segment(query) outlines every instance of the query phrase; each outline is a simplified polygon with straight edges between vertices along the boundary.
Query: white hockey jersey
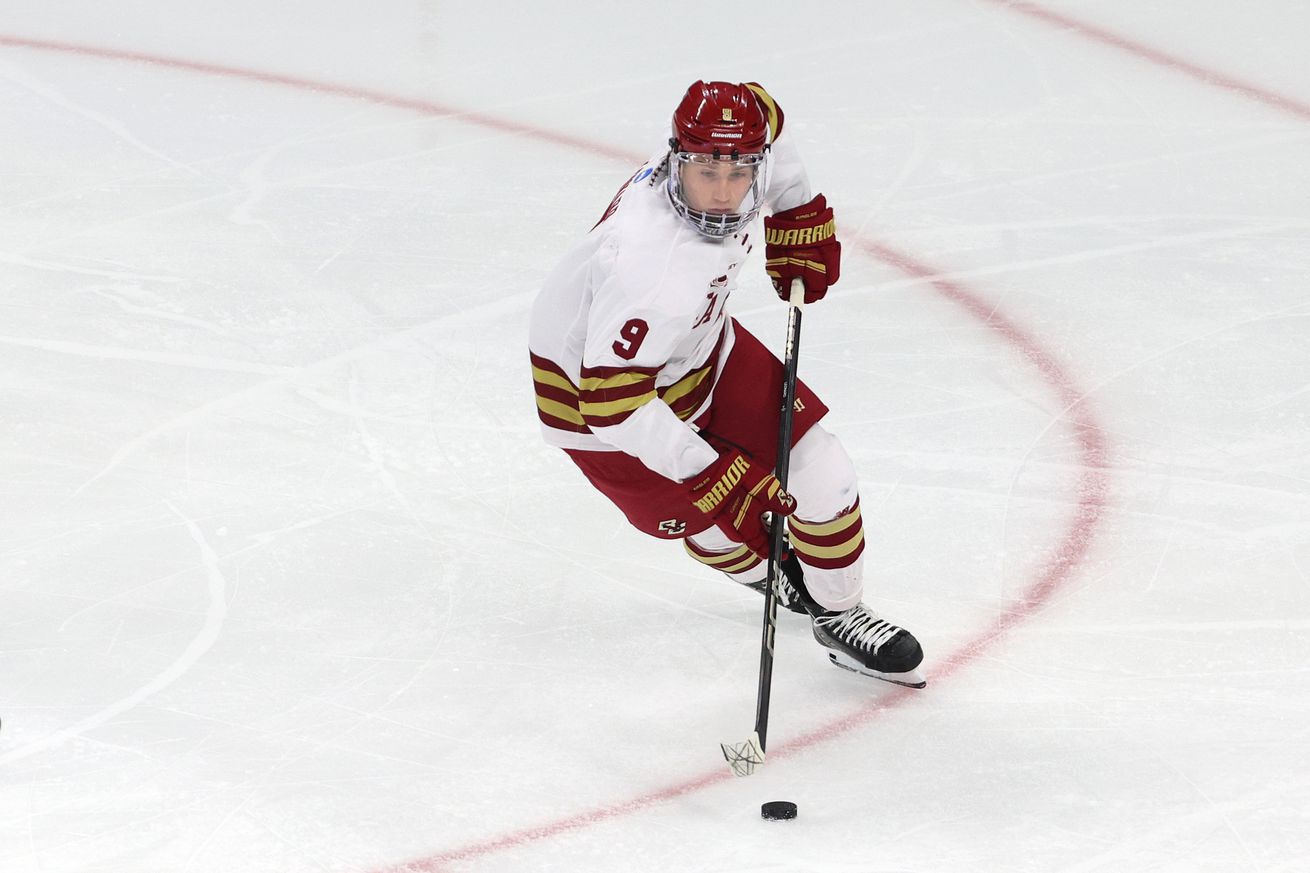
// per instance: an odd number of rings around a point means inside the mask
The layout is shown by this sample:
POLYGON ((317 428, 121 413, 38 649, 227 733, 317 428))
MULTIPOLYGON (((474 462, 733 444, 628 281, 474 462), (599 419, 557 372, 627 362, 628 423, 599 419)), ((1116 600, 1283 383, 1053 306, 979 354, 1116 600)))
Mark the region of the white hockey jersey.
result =
MULTIPOLYGON (((627 452, 664 477, 681 482, 716 461, 718 452, 698 436, 692 422, 710 406, 718 374, 734 343, 733 321, 725 314, 725 303, 750 252, 764 237, 754 224, 721 241, 703 236, 675 212, 667 192, 664 154, 647 163, 622 187, 600 221, 549 276, 535 302, 531 318, 529 346, 538 412, 545 441, 560 448, 627 452)), ((800 157, 779 128, 773 143, 766 207, 778 212, 808 202, 812 195, 800 157)))

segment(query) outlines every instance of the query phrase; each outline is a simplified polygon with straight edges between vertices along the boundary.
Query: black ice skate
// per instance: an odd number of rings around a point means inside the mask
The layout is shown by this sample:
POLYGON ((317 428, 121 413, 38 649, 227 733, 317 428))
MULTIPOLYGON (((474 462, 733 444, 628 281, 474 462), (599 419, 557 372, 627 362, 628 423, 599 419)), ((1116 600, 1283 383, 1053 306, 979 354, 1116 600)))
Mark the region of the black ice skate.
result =
POLYGON ((834 665, 864 675, 912 688, 924 688, 927 681, 917 669, 923 660, 923 653, 919 643, 911 633, 880 618, 861 603, 853 608, 842 612, 819 611, 813 616, 812 630, 817 641, 831 650, 828 657, 834 665))

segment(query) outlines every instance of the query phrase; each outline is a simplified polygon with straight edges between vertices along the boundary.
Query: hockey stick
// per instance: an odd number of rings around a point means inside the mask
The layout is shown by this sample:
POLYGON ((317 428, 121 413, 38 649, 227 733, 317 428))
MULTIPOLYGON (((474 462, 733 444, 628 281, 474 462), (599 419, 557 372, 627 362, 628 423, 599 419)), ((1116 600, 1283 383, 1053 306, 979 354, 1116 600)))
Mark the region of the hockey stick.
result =
MULTIPOLYGON (((785 539, 785 518, 775 513, 771 521, 770 557, 767 572, 755 725, 752 735, 743 743, 720 743, 726 761, 737 776, 748 776, 764 763, 768 725, 779 587, 785 539)), ((784 358, 784 383, 777 448, 775 475, 784 491, 787 486, 796 391, 797 369, 803 300, 802 280, 794 279, 790 290, 787 335, 784 358)))

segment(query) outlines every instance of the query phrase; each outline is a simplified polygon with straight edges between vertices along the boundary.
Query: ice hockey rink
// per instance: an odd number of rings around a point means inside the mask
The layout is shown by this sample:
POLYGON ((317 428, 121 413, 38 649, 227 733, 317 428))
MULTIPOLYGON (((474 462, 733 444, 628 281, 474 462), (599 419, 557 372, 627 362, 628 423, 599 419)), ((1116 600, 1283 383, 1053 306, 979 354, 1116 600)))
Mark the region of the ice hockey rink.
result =
MULTIPOLYGON (((1050 873, 1310 870, 1310 54, 1310 6, 1297 2, 905 0, 744 4, 510 3, 11 0, 0 18, 0 863, 2 873, 501 873, 505 871, 740 873, 1050 873), (761 81, 783 105, 815 186, 834 204, 844 251, 841 283, 805 316, 799 364, 861 472, 869 603, 923 641, 929 687, 913 692, 833 669, 799 616, 781 615, 766 767, 745 780, 727 771, 717 744, 745 738, 753 725, 762 599, 685 558, 680 546, 641 537, 538 433, 525 344, 531 298, 552 263, 591 226, 632 168, 663 147, 671 108, 695 78, 761 81), (796 821, 762 822, 761 801, 795 800, 796 821)), ((786 315, 755 257, 730 309, 780 352, 786 315)))

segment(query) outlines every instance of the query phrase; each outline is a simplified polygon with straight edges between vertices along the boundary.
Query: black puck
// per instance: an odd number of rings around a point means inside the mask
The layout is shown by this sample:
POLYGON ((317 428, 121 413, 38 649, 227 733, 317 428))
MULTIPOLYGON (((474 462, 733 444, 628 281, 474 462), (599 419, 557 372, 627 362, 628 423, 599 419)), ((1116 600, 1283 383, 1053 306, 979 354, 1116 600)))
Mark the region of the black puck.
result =
POLYGON ((788 801, 771 801, 761 805, 761 815, 763 819, 773 821, 796 819, 798 813, 798 808, 796 803, 788 801))

